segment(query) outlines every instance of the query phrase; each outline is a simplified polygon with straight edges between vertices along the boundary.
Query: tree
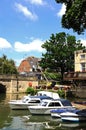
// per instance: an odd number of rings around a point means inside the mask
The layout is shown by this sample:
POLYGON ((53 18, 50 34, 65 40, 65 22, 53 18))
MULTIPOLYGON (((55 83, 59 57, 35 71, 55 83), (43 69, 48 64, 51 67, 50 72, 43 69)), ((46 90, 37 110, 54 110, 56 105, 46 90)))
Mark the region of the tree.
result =
POLYGON ((46 53, 44 54, 42 54, 42 58, 40 62, 40 66, 44 69, 50 70, 49 69, 53 72, 61 72, 62 79, 63 81, 63 76, 64 72, 73 71, 74 71, 74 51, 78 50, 83 49, 85 48, 80 41, 76 41, 76 40, 75 36, 72 36, 68 34, 66 34, 63 32, 59 33, 54 34, 52 34, 49 40, 48 40, 42 45, 43 46, 41 47, 46 49, 46 53))
POLYGON ((0 57, 0 74, 17 74, 17 70, 15 64, 15 63, 12 59, 10 60, 7 59, 6 55, 3 55, 1 59, 0 57))
POLYGON ((63 27, 68 29, 72 28, 73 30, 79 34, 83 33, 86 28, 86 0, 54 0, 58 3, 62 3, 63 5, 63 2, 66 6, 66 11, 64 15, 62 17, 62 25, 63 27))

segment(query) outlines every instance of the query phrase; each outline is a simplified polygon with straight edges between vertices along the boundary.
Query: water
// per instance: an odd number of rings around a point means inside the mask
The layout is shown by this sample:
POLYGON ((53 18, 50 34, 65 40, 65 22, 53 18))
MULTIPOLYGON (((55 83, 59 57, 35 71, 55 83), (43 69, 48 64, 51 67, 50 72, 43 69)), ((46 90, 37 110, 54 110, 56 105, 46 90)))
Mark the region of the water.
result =
POLYGON ((86 123, 71 123, 65 122, 65 123, 63 122, 59 119, 54 119, 50 116, 32 116, 29 112, 29 110, 11 110, 8 104, 8 102, 10 99, 14 99, 19 98, 22 96, 20 95, 1 95, 0 93, 0 130, 86 130, 86 123))

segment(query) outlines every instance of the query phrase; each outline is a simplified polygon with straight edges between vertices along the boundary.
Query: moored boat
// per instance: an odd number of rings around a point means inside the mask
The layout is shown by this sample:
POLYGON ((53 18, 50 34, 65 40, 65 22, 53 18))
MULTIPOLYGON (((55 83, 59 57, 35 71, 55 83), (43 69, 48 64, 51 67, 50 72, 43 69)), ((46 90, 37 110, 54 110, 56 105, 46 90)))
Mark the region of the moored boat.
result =
POLYGON ((37 95, 32 96, 28 95, 23 97, 22 99, 18 100, 12 100, 8 102, 11 109, 15 110, 18 109, 22 110, 23 109, 28 109, 27 106, 32 106, 40 104, 43 99, 54 99, 52 98, 57 99, 59 99, 60 98, 58 94, 58 93, 46 91, 39 91, 38 90, 37 95))
POLYGON ((64 121, 77 122, 86 121, 86 109, 78 110, 80 109, 76 110, 78 109, 74 110, 73 112, 64 112, 60 114, 62 121, 64 121))
POLYGON ((64 112, 71 112, 77 109, 73 106, 69 106, 71 107, 64 108, 54 109, 50 111, 52 119, 53 118, 60 118, 61 117, 60 114, 64 112))
POLYGON ((8 102, 11 109, 13 110, 17 110, 28 109, 28 106, 34 106, 40 104, 43 99, 49 99, 49 100, 53 98, 46 96, 27 96, 25 97, 21 100, 12 100, 9 102, 8 102))
POLYGON ((28 106, 28 108, 31 114, 39 114, 40 115, 41 114, 46 115, 44 114, 48 115, 49 114, 50 116, 51 113, 49 112, 53 109, 57 109, 58 107, 58 109, 62 108, 66 108, 72 106, 72 105, 69 100, 65 99, 59 99, 53 100, 55 99, 49 100, 45 100, 47 99, 43 100, 42 100, 41 104, 36 106, 28 106))
POLYGON ((59 94, 55 92, 45 91, 40 91, 36 93, 38 94, 36 95, 41 96, 48 96, 54 99, 60 99, 60 98, 59 94))

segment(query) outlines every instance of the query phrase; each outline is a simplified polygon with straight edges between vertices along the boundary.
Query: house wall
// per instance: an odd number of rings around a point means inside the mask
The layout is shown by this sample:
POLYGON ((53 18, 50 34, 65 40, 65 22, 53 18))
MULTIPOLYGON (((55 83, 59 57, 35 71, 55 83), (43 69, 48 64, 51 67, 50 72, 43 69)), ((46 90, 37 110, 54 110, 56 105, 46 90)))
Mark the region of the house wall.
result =
POLYGON ((30 72, 30 65, 28 61, 27 60, 23 60, 18 68, 18 71, 19 73, 24 72, 30 72))
POLYGON ((30 57, 29 57, 23 60, 20 64, 18 68, 18 72, 21 73, 25 72, 26 73, 33 71, 34 70, 35 72, 38 67, 38 63, 40 59, 32 56, 30 57))
POLYGON ((75 72, 79 71, 78 72, 86 71, 86 50, 78 50, 80 51, 75 51, 74 56, 75 54, 75 72), (82 65, 84 62, 85 66, 82 70, 82 65))

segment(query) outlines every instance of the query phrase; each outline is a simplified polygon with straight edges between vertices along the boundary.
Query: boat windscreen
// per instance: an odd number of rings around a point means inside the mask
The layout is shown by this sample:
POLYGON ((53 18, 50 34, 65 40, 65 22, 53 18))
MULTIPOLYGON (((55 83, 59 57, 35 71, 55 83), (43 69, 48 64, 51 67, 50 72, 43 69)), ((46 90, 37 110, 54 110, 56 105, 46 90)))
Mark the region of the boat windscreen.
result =
POLYGON ((63 100, 62 102, 63 106, 72 106, 71 102, 67 100, 63 100))
POLYGON ((47 102, 41 102, 41 106, 46 106, 47 104, 47 102))

